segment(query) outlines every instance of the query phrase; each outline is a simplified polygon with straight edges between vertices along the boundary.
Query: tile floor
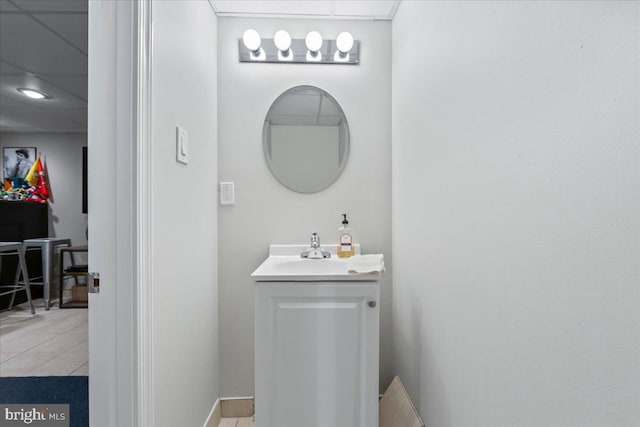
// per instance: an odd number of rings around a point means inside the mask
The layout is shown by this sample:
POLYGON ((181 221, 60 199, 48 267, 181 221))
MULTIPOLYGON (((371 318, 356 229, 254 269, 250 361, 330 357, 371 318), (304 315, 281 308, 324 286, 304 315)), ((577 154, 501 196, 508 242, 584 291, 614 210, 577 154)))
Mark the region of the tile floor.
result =
POLYGON ((34 301, 36 313, 32 316, 26 303, 18 305, 11 310, 0 311, 0 376, 51 376, 88 375, 88 350, 87 309, 59 309, 55 305, 45 312, 42 298, 34 301))
MULTIPOLYGON (((60 309, 55 306, 45 312, 42 298, 34 301, 36 314, 31 316, 27 303, 21 304, 10 310, 0 311, 0 376, 33 376, 88 375, 87 309, 60 309)), ((255 427, 254 417, 240 417, 238 418, 222 418, 218 427, 255 427)))
POLYGON ((255 422, 253 417, 244 417, 242 418, 221 418, 220 423, 217 427, 255 427, 255 422))

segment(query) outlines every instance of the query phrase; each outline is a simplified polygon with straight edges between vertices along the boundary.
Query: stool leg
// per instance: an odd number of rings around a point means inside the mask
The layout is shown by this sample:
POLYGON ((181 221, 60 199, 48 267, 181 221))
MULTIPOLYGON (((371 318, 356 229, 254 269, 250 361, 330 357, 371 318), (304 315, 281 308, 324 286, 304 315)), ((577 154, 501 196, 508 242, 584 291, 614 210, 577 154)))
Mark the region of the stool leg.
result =
MULTIPOLYGON (((18 267, 16 272, 14 284, 15 284, 16 288, 19 287, 19 282, 20 274, 21 272, 23 277, 25 290, 30 308, 32 314, 36 314, 31 296, 29 279, 26 265, 25 256, 25 248, 21 248, 17 251, 18 259, 18 267)), ((12 294, 9 306, 9 310, 12 309, 16 294, 18 290, 17 288, 12 294)))
POLYGON ((22 269, 25 289, 32 314, 36 314, 31 296, 29 278, 25 258, 25 251, 24 247, 19 250, 20 269, 22 269))
POLYGON ((18 255, 19 261, 17 266, 15 275, 14 280, 14 285, 16 289, 16 292, 13 292, 11 296, 10 302, 8 307, 8 311, 12 309, 19 284, 20 276, 21 272, 20 253, 18 250, 16 253, 18 255))
POLYGON ((45 310, 49 310, 50 298, 50 288, 51 276, 52 256, 53 258, 52 249, 52 245, 48 243, 43 246, 43 258, 42 256, 43 264, 42 268, 43 270, 43 288, 44 304, 45 310))
MULTIPOLYGON (((14 284, 16 288, 16 290, 19 285, 19 283, 21 271, 21 266, 19 261, 16 271, 14 279, 14 284)), ((14 291, 11 296, 10 302, 8 308, 10 310, 12 309, 14 302, 16 293, 14 291)), ((19 258, 20 256, 19 251, 18 253, 17 252, 19 258)))

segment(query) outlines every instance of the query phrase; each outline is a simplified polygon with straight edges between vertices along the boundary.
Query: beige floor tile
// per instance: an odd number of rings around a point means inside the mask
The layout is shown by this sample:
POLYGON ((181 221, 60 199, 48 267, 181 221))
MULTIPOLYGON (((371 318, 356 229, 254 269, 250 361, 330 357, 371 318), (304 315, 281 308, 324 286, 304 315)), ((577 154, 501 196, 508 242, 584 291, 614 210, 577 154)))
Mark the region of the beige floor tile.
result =
POLYGON ((14 321, 11 319, 4 318, 0 319, 0 339, 2 342, 16 338, 28 334, 37 332, 37 323, 43 320, 41 317, 34 316, 33 318, 14 321))
POLYGON ((77 369, 70 374, 70 375, 75 376, 89 376, 88 363, 85 363, 77 369))
POLYGON ((57 334, 28 334, 13 339, 5 340, 0 337, 0 345, 5 352, 24 352, 55 338, 57 334))
POLYGON ((27 303, 20 304, 9 311, 0 311, 0 376, 55 375, 88 375, 88 311, 84 309, 60 309, 54 303, 49 311, 44 311, 44 301, 39 299, 34 301, 36 314, 32 316, 27 303))
POLYGON ((3 311, 0 315, 0 330, 5 327, 10 325, 23 324, 32 322, 39 317, 39 313, 31 314, 30 311, 24 311, 9 310, 3 311))
POLYGON ((221 418, 220 423, 218 427, 236 427, 238 422, 237 418, 221 418))
POLYGON ((86 323, 87 321, 80 317, 71 316, 66 318, 59 321, 52 322, 46 329, 48 332, 55 333, 66 333, 81 325, 84 321, 86 323))
MULTIPOLYGON (((66 317, 62 318, 58 316, 44 316, 38 316, 38 321, 29 326, 29 331, 37 333, 60 333, 56 326, 60 323, 67 324, 68 320, 66 317)), ((68 326, 67 329, 74 327, 72 326, 68 326)))
POLYGON ((6 361, 1 363, 0 364, 0 376, 6 377, 7 376, 25 376, 28 372, 49 361, 57 356, 55 353, 21 353, 6 361))
POLYGON ((245 417, 243 418, 238 418, 238 422, 236 427, 255 427, 255 422, 253 417, 245 417))
POLYGON ((0 353, 0 363, 4 362, 21 353, 0 352, 0 353))
POLYGON ((63 376, 70 375, 84 364, 87 363, 87 355, 80 353, 63 353, 35 368, 27 372, 27 375, 32 376, 63 376))
POLYGON ((31 348, 29 351, 42 352, 49 352, 62 353, 77 346, 87 339, 86 335, 80 334, 61 333, 56 335, 54 338, 40 344, 31 348))
POLYGON ((81 321, 83 322, 68 331, 65 333, 80 334, 87 335, 88 333, 88 322, 86 319, 81 321))
POLYGON ((88 339, 86 339, 86 334, 84 337, 85 339, 75 346, 64 351, 67 353, 84 352, 88 352, 88 339))

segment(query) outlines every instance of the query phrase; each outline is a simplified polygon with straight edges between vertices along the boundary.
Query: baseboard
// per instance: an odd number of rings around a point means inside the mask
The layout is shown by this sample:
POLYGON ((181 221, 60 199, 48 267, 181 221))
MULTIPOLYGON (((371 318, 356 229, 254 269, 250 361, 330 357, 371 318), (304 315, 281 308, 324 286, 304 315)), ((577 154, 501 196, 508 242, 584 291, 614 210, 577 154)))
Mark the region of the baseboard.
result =
POLYGON ((228 397, 226 398, 220 398, 221 413, 223 418, 253 417, 254 413, 254 397, 228 397))
POLYGON ((218 427, 220 423, 222 417, 221 412, 221 408, 220 399, 217 399, 203 427, 218 427))

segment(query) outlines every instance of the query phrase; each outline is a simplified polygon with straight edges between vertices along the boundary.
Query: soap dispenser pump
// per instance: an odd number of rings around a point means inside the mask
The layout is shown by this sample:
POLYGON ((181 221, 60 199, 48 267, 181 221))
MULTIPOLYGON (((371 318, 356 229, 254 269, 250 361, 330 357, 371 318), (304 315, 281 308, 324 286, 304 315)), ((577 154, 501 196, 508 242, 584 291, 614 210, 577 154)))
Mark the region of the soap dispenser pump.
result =
POLYGON ((353 232, 352 228, 350 227, 347 219, 346 214, 342 214, 344 218, 342 222, 343 226, 339 228, 339 242, 338 249, 337 253, 340 258, 345 258, 350 257, 354 255, 353 232))

